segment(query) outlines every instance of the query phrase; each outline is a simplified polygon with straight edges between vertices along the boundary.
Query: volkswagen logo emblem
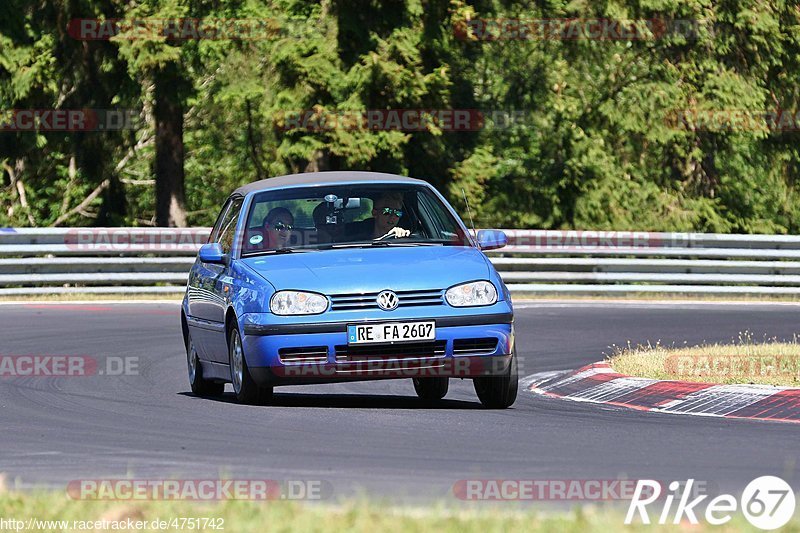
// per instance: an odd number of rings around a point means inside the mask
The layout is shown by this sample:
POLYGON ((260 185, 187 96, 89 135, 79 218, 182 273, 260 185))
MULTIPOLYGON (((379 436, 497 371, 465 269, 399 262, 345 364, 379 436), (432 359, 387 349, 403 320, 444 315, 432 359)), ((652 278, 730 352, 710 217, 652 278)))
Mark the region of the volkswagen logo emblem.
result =
POLYGON ((389 311, 393 310, 397 308, 399 304, 399 299, 397 295, 393 291, 387 290, 379 293, 376 300, 378 305, 381 309, 389 311))

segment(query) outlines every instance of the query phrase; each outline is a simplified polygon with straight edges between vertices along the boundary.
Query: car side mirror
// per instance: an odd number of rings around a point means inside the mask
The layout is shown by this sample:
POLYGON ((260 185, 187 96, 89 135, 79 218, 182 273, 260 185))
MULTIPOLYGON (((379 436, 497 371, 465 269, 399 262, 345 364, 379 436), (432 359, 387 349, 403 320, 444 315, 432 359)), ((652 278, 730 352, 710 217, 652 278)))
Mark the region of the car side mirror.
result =
POLYGON ((505 247, 508 241, 504 232, 499 230, 479 230, 477 234, 477 240, 479 248, 484 251, 497 249, 505 247))
POLYGON ((227 264, 227 257, 219 243, 207 243, 202 246, 199 251, 199 257, 202 262, 214 264, 227 264))

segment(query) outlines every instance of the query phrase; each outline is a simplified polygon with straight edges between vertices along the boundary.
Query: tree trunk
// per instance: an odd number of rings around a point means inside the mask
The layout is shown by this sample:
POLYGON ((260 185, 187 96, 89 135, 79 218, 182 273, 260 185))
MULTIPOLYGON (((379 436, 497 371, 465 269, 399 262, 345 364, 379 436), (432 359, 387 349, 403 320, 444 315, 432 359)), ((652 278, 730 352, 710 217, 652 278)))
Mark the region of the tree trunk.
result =
POLYGON ((184 179, 183 107, 180 89, 183 81, 180 76, 178 65, 170 64, 157 72, 155 78, 155 103, 154 107, 155 125, 155 140, 156 222, 157 226, 174 227, 186 227, 186 213, 184 179))
POLYGON ((303 172, 316 172, 325 171, 330 169, 329 153, 325 150, 317 150, 313 155, 304 169, 303 172))

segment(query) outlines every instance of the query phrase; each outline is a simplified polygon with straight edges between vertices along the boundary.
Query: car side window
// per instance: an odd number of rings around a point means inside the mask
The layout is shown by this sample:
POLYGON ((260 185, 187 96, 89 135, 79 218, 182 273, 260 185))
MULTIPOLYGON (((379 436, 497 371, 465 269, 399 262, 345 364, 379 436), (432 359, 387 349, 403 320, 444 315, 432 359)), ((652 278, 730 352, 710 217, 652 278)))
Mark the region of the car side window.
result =
POLYGON ((442 210, 441 206, 434 203, 428 195, 422 194, 418 194, 418 202, 419 208, 424 214, 423 218, 427 223, 425 229, 429 236, 437 239, 446 238, 446 232, 444 228, 448 228, 447 220, 442 210))
POLYGON ((232 201, 229 199, 224 205, 217 218, 208 239, 207 243, 212 243, 219 242, 219 236, 220 232, 225 216, 228 211, 232 201))
POLYGON ((216 242, 220 243, 225 254, 231 252, 235 236, 235 232, 237 223, 243 202, 243 198, 236 198, 231 201, 228 209, 222 219, 216 242))

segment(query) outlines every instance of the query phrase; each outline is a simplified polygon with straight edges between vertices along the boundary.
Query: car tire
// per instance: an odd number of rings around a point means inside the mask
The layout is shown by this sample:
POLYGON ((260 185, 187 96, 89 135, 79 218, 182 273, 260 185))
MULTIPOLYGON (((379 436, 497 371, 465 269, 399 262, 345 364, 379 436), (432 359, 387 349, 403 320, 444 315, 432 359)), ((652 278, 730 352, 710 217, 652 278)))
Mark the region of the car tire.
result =
POLYGON ((224 393, 224 383, 203 379, 203 369, 196 350, 190 336, 187 336, 186 348, 187 352, 187 367, 189 380, 191 389, 194 394, 201 397, 210 396, 218 396, 224 393))
POLYGON ((241 336, 237 328, 233 327, 229 333, 229 363, 234 394, 239 403, 251 405, 263 405, 267 404, 271 401, 273 394, 273 387, 261 387, 251 377, 244 354, 241 336))
POLYGON ((412 380, 417 396, 422 399, 428 401, 437 401, 442 399, 447 394, 449 387, 449 379, 446 377, 432 377, 428 378, 413 378, 412 380))
POLYGON ((518 388, 518 380, 517 357, 514 351, 506 371, 503 375, 474 378, 474 387, 478 397, 483 406, 492 409, 504 409, 512 405, 516 399, 518 388))

